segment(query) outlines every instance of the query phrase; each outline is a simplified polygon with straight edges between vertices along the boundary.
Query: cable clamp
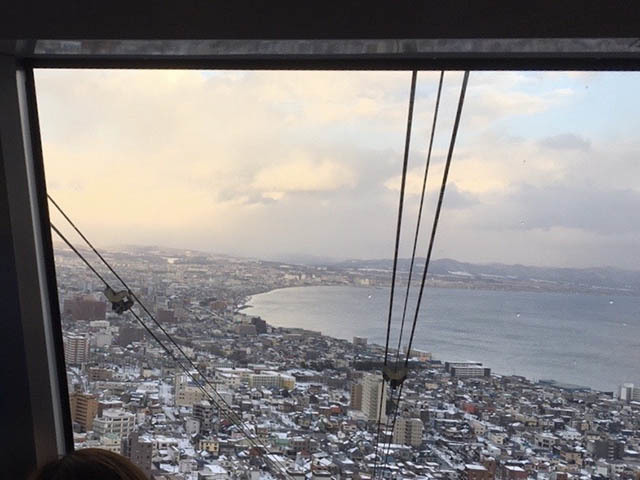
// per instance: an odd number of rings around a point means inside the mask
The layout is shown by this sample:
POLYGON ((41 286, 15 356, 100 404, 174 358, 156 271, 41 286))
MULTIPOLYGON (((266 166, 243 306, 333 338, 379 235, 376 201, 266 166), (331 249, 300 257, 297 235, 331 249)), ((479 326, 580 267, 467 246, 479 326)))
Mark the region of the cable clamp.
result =
POLYGON ((394 390, 402 384, 406 378, 408 374, 408 367, 399 367, 383 366, 383 379, 390 383, 390 387, 394 390))
POLYGON ((108 300, 112 305, 112 310, 118 314, 121 314, 130 309, 134 304, 133 296, 130 291, 124 290, 116 292, 110 287, 105 287, 104 293, 108 300))

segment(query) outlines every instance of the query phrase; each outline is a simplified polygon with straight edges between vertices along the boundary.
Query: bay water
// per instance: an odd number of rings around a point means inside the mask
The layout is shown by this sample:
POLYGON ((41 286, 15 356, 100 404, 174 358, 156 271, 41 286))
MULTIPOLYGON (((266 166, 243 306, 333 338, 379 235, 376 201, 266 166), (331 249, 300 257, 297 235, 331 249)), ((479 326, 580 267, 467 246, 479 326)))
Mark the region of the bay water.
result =
MULTIPOLYGON (((473 360, 482 362, 495 373, 522 375, 534 380, 548 379, 610 391, 627 382, 640 383, 640 297, 554 293, 428 288, 423 297, 413 347, 432 352, 435 358, 445 361, 473 360)), ((302 328, 321 331, 324 335, 351 340, 355 336, 367 337, 369 342, 384 345, 389 305, 389 289, 342 286, 313 286, 280 289, 253 296, 245 313, 259 316, 273 326, 302 328)), ((396 348, 402 313, 403 292, 396 292, 390 346, 396 348)), ((409 299, 404 338, 408 339, 416 298, 414 293, 409 299)))

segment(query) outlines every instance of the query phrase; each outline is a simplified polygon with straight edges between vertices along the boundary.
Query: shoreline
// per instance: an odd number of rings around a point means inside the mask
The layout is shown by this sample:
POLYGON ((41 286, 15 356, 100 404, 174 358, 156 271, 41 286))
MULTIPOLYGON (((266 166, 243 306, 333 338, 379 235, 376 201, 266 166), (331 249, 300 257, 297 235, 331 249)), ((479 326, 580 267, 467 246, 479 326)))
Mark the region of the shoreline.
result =
MULTIPOLYGON (((604 292, 601 290, 567 290, 559 291, 555 290, 533 289, 512 289, 446 285, 425 285, 425 291, 428 289, 488 292, 519 293, 546 294, 562 296, 571 295, 585 295, 597 297, 616 297, 627 298, 631 297, 640 298, 640 292, 636 293, 631 292, 617 291, 604 292)), ((236 310, 245 309, 251 307, 250 302, 252 297, 286 289, 314 287, 345 287, 361 289, 390 289, 390 285, 385 286, 379 285, 335 284, 303 284, 271 288, 267 288, 262 291, 257 291, 244 297, 242 304, 235 305, 236 310)))
MULTIPOLYGON (((587 385, 577 384, 560 380, 556 380, 548 376, 544 377, 538 377, 525 375, 521 375, 517 373, 502 373, 493 370, 492 364, 485 365, 492 370, 491 376, 504 377, 518 376, 524 378, 533 383, 538 384, 542 384, 568 390, 587 390, 600 393, 614 393, 615 390, 598 388, 588 384, 587 385)), ((363 289, 389 290, 387 288, 380 286, 342 285, 299 285, 301 286, 280 287, 268 290, 264 292, 256 293, 244 299, 243 304, 238 306, 236 312, 249 316, 253 316, 245 310, 256 307, 250 303, 255 296, 293 288, 312 287, 343 287, 363 289)), ((276 326, 259 315, 253 315, 255 316, 265 321, 270 328, 277 330, 298 330, 314 332, 337 341, 342 341, 351 342, 351 339, 338 337, 324 333, 320 330, 313 330, 304 327, 289 325, 276 326)), ((516 293, 542 293, 563 296, 569 294, 569 292, 543 292, 519 291, 516 293)), ((428 352, 432 354, 432 359, 442 363, 446 361, 456 361, 456 359, 445 360, 440 353, 437 358, 432 352, 428 352)), ((372 342, 367 345, 376 349, 384 349, 384 345, 372 342)), ((509 290, 496 290, 472 289, 482 291, 491 292, 499 291, 506 293, 514 291, 509 290)), ((471 289, 461 288, 436 287, 436 288, 450 290, 471 290, 471 289)), ((577 292, 572 292, 575 294, 588 295, 596 297, 601 297, 602 295, 577 292)), ((362 336, 367 337, 367 335, 363 334, 362 336)), ((395 355, 395 348, 393 352, 395 355)))

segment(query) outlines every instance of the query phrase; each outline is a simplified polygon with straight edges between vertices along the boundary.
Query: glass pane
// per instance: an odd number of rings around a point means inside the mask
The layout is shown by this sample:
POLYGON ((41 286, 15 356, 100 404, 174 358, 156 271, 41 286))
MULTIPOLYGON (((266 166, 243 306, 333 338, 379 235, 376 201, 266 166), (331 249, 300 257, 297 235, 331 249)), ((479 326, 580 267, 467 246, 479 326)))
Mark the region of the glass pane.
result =
MULTIPOLYGON (((36 76, 48 191, 136 295, 133 308, 107 300, 104 283, 54 234, 54 245, 77 447, 97 446, 125 454, 148 471, 185 478, 275 474, 285 468, 291 476, 366 478, 559 478, 599 476, 630 479, 639 467, 635 415, 640 405, 639 351, 640 229, 635 213, 639 205, 640 171, 635 125, 637 73, 614 72, 471 72, 420 311, 415 313, 462 81, 462 72, 445 73, 415 262, 410 265, 440 72, 418 72, 393 303, 390 295, 411 76, 408 72, 42 70, 36 76), (401 379, 406 357, 409 371, 400 391, 383 380, 382 370, 401 379), (137 315, 168 348, 168 353, 144 330, 137 315), (410 354, 406 356, 414 317, 417 321, 410 354)), ((52 221, 116 293, 125 288, 50 204, 52 221)))

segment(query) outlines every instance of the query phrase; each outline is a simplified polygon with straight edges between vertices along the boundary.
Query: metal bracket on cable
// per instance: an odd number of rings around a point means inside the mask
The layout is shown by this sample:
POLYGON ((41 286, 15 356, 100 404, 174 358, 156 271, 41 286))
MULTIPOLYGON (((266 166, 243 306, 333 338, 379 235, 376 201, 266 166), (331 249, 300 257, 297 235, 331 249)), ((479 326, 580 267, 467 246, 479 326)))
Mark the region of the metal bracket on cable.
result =
POLYGON ((383 379, 390 383, 390 387, 394 390, 402 384, 406 378, 408 373, 408 367, 397 367, 399 366, 392 367, 387 365, 383 367, 383 379))
POLYGON ((105 287, 104 293, 108 300, 112 305, 112 310, 118 314, 121 314, 130 309, 134 304, 132 293, 130 291, 124 290, 116 292, 110 287, 105 287))

